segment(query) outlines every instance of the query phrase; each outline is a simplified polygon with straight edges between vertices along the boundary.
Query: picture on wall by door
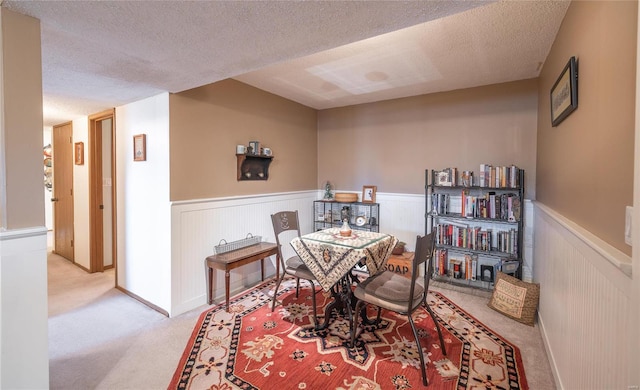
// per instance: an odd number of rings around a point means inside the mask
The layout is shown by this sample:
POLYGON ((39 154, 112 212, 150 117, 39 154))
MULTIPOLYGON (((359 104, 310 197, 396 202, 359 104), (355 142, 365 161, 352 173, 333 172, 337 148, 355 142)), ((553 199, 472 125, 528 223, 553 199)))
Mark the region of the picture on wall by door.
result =
POLYGON ((140 134, 133 137, 134 142, 133 143, 134 161, 146 161, 146 134, 140 134))
POLYGON ((83 142, 78 142, 74 144, 75 148, 74 147, 75 152, 74 161, 75 161, 75 165, 84 165, 84 146, 83 142))

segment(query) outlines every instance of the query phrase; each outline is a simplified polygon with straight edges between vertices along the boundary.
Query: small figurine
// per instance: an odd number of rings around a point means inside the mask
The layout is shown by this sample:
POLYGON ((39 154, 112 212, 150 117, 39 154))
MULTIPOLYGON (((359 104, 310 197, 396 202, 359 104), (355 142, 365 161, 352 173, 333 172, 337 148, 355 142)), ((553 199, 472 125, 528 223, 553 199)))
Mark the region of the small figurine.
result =
POLYGON ((333 195, 331 191, 331 186, 330 182, 327 181, 325 186, 325 190, 324 199, 327 200, 331 200, 333 199, 333 195))

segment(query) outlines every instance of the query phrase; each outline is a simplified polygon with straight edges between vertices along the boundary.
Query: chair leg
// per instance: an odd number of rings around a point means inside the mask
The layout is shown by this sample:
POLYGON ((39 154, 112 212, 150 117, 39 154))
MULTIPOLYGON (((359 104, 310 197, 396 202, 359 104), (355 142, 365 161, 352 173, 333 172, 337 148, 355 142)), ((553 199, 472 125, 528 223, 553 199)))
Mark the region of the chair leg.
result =
POLYGON ((317 328, 318 326, 317 314, 316 301, 316 292, 315 285, 313 281, 314 280, 309 280, 312 290, 312 297, 313 313, 314 327, 317 328))
POLYGON ((425 365, 424 358, 418 334, 416 329, 412 318, 411 313, 408 314, 408 319, 409 321, 415 337, 416 345, 420 359, 421 370, 422 374, 423 384, 424 386, 428 386, 428 384, 425 365))
POLYGON ((300 278, 296 278, 296 298, 300 297, 299 296, 299 292, 300 278))
POLYGON ((433 321, 436 326, 439 338, 440 343, 443 353, 444 357, 445 356, 447 355, 445 346, 441 330, 438 322, 436 318, 434 313, 431 308, 428 304, 425 304, 426 308, 430 315, 433 321))
POLYGON ((357 332, 358 322, 358 317, 360 316, 360 312, 364 303, 364 301, 360 300, 359 299, 355 307, 355 313, 353 317, 353 323, 349 325, 351 325, 351 342, 350 346, 353 348, 355 344, 356 330, 357 332))
POLYGON ((285 274, 284 270, 278 281, 274 291, 272 305, 271 311, 273 312, 274 311, 277 299, 277 292, 282 281, 283 281, 285 274))

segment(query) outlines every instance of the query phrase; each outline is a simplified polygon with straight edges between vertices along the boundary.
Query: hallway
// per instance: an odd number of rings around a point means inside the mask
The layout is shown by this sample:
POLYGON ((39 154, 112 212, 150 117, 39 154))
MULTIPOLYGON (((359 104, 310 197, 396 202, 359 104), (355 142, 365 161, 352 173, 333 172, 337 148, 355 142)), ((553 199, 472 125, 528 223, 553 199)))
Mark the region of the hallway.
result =
POLYGON ((99 273, 89 274, 58 255, 49 253, 48 258, 50 389, 163 389, 167 386, 198 316, 204 307, 174 318, 170 319, 114 288, 114 269, 99 273))

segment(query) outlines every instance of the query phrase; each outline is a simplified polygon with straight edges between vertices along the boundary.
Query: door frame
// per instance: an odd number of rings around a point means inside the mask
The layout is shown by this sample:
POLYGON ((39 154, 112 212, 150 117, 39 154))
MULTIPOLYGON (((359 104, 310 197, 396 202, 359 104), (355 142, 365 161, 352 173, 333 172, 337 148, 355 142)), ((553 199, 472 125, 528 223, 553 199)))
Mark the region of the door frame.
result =
POLYGON ((90 233, 89 237, 90 257, 90 273, 104 272, 103 239, 103 215, 100 209, 103 200, 102 193, 102 131, 97 125, 101 121, 111 118, 112 122, 111 137, 112 141, 111 154, 111 161, 112 183, 111 189, 112 201, 111 215, 112 221, 112 245, 113 267, 117 269, 117 243, 116 202, 116 187, 115 140, 116 136, 115 125, 115 109, 111 109, 89 116, 89 130, 88 139, 89 157, 89 219, 90 233))

